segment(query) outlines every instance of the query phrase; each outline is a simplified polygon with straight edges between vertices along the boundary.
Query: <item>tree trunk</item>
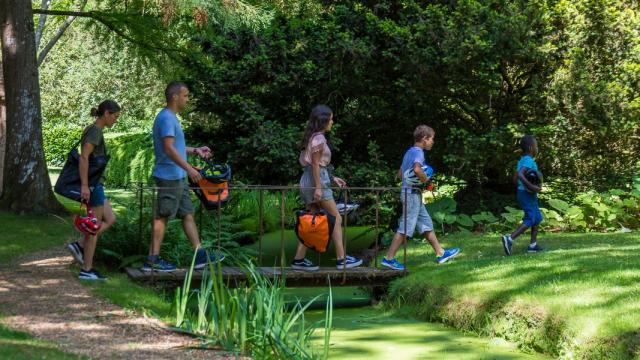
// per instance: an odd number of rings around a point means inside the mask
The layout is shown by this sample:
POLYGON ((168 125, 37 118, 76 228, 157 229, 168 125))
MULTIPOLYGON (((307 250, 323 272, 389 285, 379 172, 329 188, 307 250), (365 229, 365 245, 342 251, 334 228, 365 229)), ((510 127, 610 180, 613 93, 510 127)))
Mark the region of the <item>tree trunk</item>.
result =
POLYGON ((6 143, 4 167, 4 191, 0 200, 0 210, 7 210, 19 213, 37 213, 64 212, 64 209, 56 199, 53 193, 45 161, 42 145, 42 124, 40 104, 40 94, 36 54, 34 27, 31 1, 17 0, 0 0, 0 30, 2 46, 2 58, 6 99, 6 143))
POLYGON ((5 151, 6 129, 6 121, 5 100, 5 96, 3 76, 2 65, 2 52, 0 47, 0 198, 2 197, 3 191, 3 179, 4 161, 5 151))

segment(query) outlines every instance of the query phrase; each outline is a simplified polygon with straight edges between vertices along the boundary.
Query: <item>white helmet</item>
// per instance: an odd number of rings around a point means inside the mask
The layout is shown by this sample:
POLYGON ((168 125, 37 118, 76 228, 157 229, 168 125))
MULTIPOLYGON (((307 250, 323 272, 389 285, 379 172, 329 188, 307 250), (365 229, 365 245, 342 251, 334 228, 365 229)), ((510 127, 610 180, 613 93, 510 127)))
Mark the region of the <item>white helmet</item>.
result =
MULTIPOLYGON (((403 177, 407 185, 412 186, 418 186, 422 183, 420 179, 416 174, 413 168, 410 168, 403 173, 403 177)), ((432 167, 428 165, 423 165, 421 168, 429 180, 433 177, 434 171, 432 167)))

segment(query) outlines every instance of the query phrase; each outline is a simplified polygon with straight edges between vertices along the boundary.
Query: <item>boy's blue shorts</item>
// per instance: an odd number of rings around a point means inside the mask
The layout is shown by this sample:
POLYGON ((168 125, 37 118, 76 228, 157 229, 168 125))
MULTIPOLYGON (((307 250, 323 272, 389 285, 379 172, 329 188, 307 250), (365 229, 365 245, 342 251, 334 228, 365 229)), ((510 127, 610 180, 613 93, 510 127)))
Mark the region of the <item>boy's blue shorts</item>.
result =
POLYGON ((406 205, 405 202, 405 193, 401 192, 401 201, 403 205, 403 213, 399 220, 399 225, 396 233, 405 235, 412 238, 416 230, 421 235, 427 232, 433 231, 433 222, 425 206, 422 202, 422 196, 420 192, 412 192, 406 194, 406 205), (406 207, 406 220, 404 211, 406 207))
POLYGON ((535 226, 541 223, 543 219, 542 213, 539 208, 538 201, 537 193, 531 193, 525 190, 517 189, 517 199, 521 207, 524 212, 523 222, 526 226, 531 227, 535 226))

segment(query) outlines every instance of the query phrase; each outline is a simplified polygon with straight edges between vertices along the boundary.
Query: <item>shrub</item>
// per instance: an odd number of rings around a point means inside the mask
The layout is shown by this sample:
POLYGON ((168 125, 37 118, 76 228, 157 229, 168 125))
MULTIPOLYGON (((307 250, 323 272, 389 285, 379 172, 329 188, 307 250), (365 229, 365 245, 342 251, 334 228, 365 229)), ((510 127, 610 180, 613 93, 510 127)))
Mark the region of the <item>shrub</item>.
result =
POLYGON ((109 187, 125 187, 138 182, 149 183, 154 162, 153 144, 151 134, 147 133, 135 133, 121 135, 107 140, 107 150, 111 158, 105 172, 105 184, 109 187))
POLYGON ((52 166, 63 166, 69 152, 72 148, 81 138, 83 129, 81 126, 58 123, 45 122, 42 129, 43 137, 43 144, 46 162, 52 166))

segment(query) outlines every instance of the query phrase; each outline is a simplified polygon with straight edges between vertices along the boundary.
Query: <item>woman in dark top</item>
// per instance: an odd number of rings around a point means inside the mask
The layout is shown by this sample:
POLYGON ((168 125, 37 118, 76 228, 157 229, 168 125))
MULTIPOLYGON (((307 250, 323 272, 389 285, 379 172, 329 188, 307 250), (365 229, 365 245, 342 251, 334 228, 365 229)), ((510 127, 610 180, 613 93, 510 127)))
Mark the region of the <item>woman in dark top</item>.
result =
POLYGON ((103 135, 104 126, 110 128, 117 122, 121 108, 114 100, 105 100, 98 107, 91 110, 91 115, 96 118, 95 122, 84 129, 81 145, 81 151, 79 163, 79 170, 81 181, 81 200, 92 207, 95 216, 101 224, 99 231, 95 236, 85 235, 84 240, 73 242, 67 246, 76 261, 82 266, 78 279, 87 280, 107 280, 92 267, 98 236, 115 223, 115 215, 109 201, 105 198, 104 187, 102 183, 98 183, 95 187, 91 188, 88 182, 89 156, 106 156, 106 148, 103 135))

